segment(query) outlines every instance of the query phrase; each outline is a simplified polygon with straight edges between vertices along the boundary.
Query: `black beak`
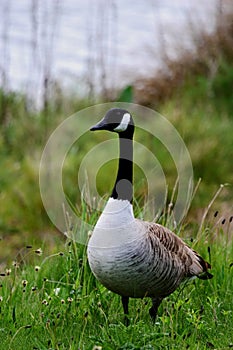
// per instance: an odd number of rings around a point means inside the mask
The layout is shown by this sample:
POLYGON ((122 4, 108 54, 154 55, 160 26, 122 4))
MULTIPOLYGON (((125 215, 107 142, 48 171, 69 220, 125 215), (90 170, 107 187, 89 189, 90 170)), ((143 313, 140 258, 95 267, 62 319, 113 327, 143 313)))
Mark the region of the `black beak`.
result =
POLYGON ((100 121, 95 125, 90 128, 90 131, 103 130, 107 130, 108 124, 105 123, 104 119, 103 119, 100 121))

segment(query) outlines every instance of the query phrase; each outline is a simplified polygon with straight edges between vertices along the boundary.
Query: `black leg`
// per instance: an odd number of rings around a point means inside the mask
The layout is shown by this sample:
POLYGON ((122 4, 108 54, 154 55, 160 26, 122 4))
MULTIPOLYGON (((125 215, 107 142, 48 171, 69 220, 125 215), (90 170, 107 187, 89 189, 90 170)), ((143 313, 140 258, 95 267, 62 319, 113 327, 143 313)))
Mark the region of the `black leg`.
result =
POLYGON ((128 309, 129 297, 122 296, 122 303, 125 317, 124 318, 124 322, 127 327, 129 324, 128 313, 129 315, 128 309))
POLYGON ((153 321, 155 321, 155 319, 157 315, 158 308, 161 303, 163 299, 161 298, 152 298, 152 306, 149 310, 150 315, 153 321))

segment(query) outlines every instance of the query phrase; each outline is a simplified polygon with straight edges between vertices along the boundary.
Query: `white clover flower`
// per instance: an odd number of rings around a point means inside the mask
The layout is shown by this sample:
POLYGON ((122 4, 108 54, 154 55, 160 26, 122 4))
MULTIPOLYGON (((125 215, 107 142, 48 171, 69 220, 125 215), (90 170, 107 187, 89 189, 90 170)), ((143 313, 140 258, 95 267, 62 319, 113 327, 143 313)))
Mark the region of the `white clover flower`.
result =
POLYGON ((59 293, 61 288, 55 288, 54 291, 55 296, 58 296, 59 293))
POLYGON ((13 261, 12 264, 12 266, 16 268, 16 269, 19 268, 19 263, 17 261, 13 261))
POLYGON ((23 287, 27 287, 25 286, 29 283, 28 282, 27 280, 22 280, 22 283, 23 287))
POLYGON ((38 256, 39 254, 39 256, 43 254, 43 252, 41 248, 39 248, 34 251, 38 256))

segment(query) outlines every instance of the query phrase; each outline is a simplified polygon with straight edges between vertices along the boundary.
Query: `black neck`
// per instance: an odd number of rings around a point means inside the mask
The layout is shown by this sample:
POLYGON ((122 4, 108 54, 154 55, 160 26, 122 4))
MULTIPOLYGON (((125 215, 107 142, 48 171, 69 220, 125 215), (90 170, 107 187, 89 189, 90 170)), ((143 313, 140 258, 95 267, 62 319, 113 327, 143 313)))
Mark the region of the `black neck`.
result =
POLYGON ((123 138, 125 137, 119 133, 119 139, 120 149, 118 169, 117 177, 115 183, 111 196, 112 198, 116 199, 127 200, 132 203, 133 195, 133 188, 132 184, 133 172, 133 144, 132 137, 123 138))

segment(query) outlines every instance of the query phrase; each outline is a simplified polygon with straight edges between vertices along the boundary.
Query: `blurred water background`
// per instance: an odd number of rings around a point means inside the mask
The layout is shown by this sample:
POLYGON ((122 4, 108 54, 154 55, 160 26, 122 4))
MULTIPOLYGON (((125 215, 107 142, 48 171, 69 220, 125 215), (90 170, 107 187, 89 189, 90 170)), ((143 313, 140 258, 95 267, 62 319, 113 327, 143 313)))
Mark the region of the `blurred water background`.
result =
POLYGON ((141 76, 149 75, 162 65, 165 56, 175 57, 180 49, 192 50, 192 41, 189 35, 198 35, 202 32, 210 32, 214 30, 219 11, 224 11, 228 2, 216 0, 197 0, 193 1, 179 0, 146 0, 142 1, 124 0, 90 0, 86 1, 76 0, 63 1, 59 0, 22 0, 18 1, 8 0, 0 0, 0 85, 6 90, 19 90, 24 92, 37 102, 41 100, 47 85, 52 82, 62 87, 76 89, 80 93, 92 95, 108 89, 114 89, 122 86, 141 76))

